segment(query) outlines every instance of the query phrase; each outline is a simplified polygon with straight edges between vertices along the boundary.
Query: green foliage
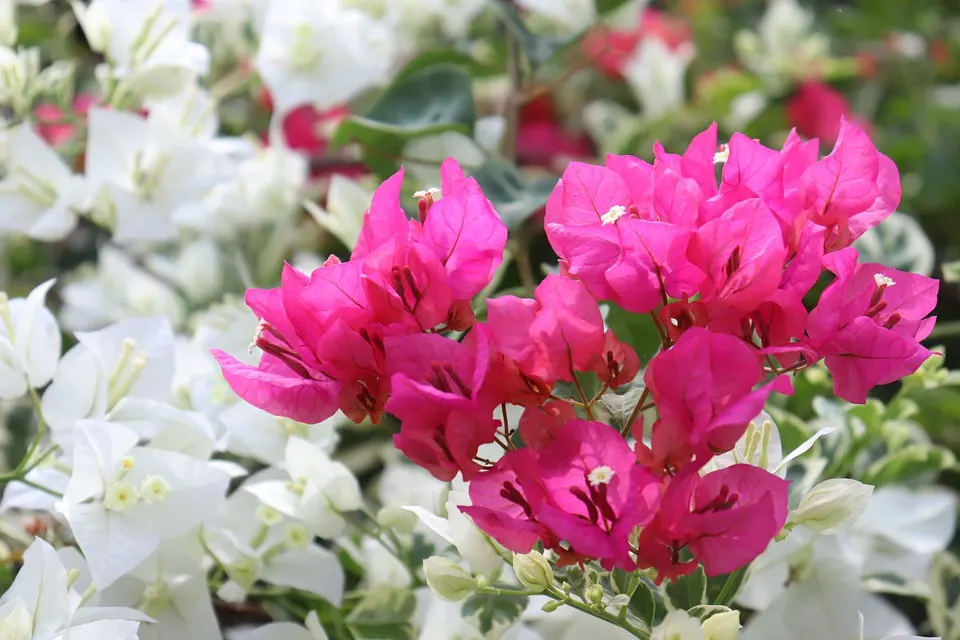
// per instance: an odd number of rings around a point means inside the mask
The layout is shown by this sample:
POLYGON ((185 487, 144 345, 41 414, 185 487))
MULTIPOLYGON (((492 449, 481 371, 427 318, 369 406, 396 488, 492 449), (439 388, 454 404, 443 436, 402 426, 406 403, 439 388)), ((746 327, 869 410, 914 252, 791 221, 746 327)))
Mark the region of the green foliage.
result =
POLYGON ((365 163, 381 177, 391 174, 403 160, 402 154, 404 145, 410 140, 428 135, 452 131, 472 135, 476 114, 470 75, 456 64, 444 62, 425 67, 417 60, 413 60, 419 67, 415 71, 402 75, 387 88, 371 108, 363 116, 351 116, 340 125, 331 141, 332 146, 337 147, 353 142, 361 146, 365 163))
POLYGON ((520 225, 544 206, 556 183, 556 179, 550 178, 531 179, 527 177, 513 164, 500 160, 489 160, 472 175, 483 189, 485 194, 497 210, 505 224, 512 229, 520 225))
POLYGON ((461 609, 462 616, 478 629, 487 640, 496 640, 519 619, 526 607, 529 598, 517 596, 499 596, 482 593, 476 593, 467 598, 464 602, 461 609))
POLYGON ((653 320, 649 315, 642 315, 631 313, 612 303, 608 303, 608 311, 605 320, 608 327, 613 330, 618 339, 633 347, 643 363, 648 362, 658 350, 661 344, 661 339, 653 320))
POLYGON ((347 624, 354 636, 367 640, 405 640, 417 637, 411 621, 416 609, 417 603, 414 594, 408 590, 383 586, 370 590, 346 619, 347 624))
POLYGON ((707 579, 702 566, 698 566, 696 570, 688 575, 669 581, 665 584, 664 591, 673 608, 687 610, 700 605, 706 604, 707 579))

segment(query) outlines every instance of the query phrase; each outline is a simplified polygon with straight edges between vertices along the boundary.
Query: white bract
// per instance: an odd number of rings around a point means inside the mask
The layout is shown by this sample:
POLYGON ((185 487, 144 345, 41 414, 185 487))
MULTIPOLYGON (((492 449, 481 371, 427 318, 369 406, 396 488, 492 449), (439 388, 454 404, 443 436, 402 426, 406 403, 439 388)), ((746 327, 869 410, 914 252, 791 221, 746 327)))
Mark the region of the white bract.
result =
POLYGON ((155 551, 162 540, 184 535, 213 514, 224 496, 229 478, 227 474, 203 461, 178 453, 136 446, 139 438, 131 429, 109 423, 83 420, 77 423, 73 455, 73 472, 65 493, 61 509, 89 563, 94 584, 102 590, 136 567, 155 551))
POLYGON ((339 412, 320 423, 313 425, 303 424, 290 419, 272 415, 239 401, 220 413, 219 419, 226 429, 226 449, 230 452, 257 460, 269 465, 280 465, 284 461, 289 441, 294 438, 300 438, 316 446, 325 454, 331 454, 338 441, 336 427, 346 419, 339 412))
POLYGON ((151 618, 136 610, 125 608, 82 607, 83 599, 73 587, 69 574, 56 550, 38 537, 24 553, 23 565, 12 585, 0 599, 0 637, 11 640, 58 640, 65 637, 91 640, 106 638, 121 640, 136 640, 140 621, 152 622, 151 618), (108 631, 110 635, 97 635, 108 631))
POLYGON ((51 384, 43 395, 42 409, 55 441, 65 447, 69 446, 75 419, 84 418, 103 419, 123 398, 141 398, 151 400, 165 400, 169 398, 173 373, 173 336, 169 321, 164 318, 138 318, 122 321, 96 332, 76 334, 79 343, 66 353, 59 363, 51 384))
POLYGON ((89 115, 89 134, 86 154, 87 180, 95 195, 92 215, 95 220, 113 230, 113 241, 122 244, 138 241, 166 241, 175 238, 176 230, 172 220, 180 209, 196 206, 196 202, 213 187, 218 179, 214 151, 204 142, 170 134, 161 121, 122 111, 93 108, 89 115))
POLYGON ((573 34, 596 21, 596 9, 595 0, 518 0, 517 5, 532 14, 531 19, 535 22, 542 22, 542 29, 552 29, 565 34, 573 34))
POLYGON ((13 398, 21 396, 29 389, 43 387, 53 376, 60 356, 61 338, 58 325, 53 315, 45 306, 45 298, 55 282, 51 279, 35 288, 26 298, 8 299, 5 293, 0 292, 0 398, 13 398))
POLYGON ((325 452, 311 442, 298 437, 291 437, 287 440, 284 467, 288 479, 271 479, 258 482, 251 479, 244 489, 255 495, 265 504, 290 517, 303 522, 313 534, 326 539, 333 539, 341 535, 346 527, 346 522, 341 514, 360 509, 363 504, 359 485, 355 476, 343 463, 331 460, 325 452))
POLYGON ((836 533, 856 522, 866 508, 875 487, 850 479, 838 478, 824 481, 817 485, 806 495, 801 500, 797 508, 791 512, 789 522, 793 525, 802 525, 821 534, 831 534, 836 533))
POLYGON ((45 241, 60 240, 69 234, 77 224, 78 214, 89 207, 86 185, 83 180, 71 171, 60 156, 36 133, 31 124, 25 123, 16 128, 8 140, 9 148, 8 173, 0 183, 0 208, 5 212, 0 218, 0 231, 23 233, 32 238, 45 241))
POLYGON ((325 208, 310 201, 304 201, 305 207, 319 225, 333 235, 350 250, 354 248, 359 237, 364 213, 369 207, 373 193, 359 182, 335 173, 331 179, 325 208))
POLYGON ((108 95, 116 105, 129 95, 143 99, 174 96, 207 71, 210 61, 206 48, 189 40, 191 0, 142 0, 135 2, 124 0, 92 0, 88 6, 79 1, 72 4, 78 20, 92 49, 104 55, 106 62, 97 72, 105 83, 108 95))
POLYGON ((272 0, 266 16, 255 65, 262 79, 271 92, 277 111, 284 114, 299 105, 309 103, 322 110, 333 107, 353 98, 366 89, 386 82, 393 63, 394 44, 391 33, 380 23, 362 11, 342 7, 336 2, 317 3, 312 0, 272 0))
POLYGON ((304 626, 288 622, 272 623, 253 629, 236 631, 228 635, 228 640, 327 640, 328 636, 319 621, 316 611, 311 611, 306 617, 304 626))
MULTIPOLYGON (((345 580, 343 569, 335 554, 314 542, 313 536, 302 523, 286 517, 277 510, 261 502, 241 487, 221 506, 219 517, 204 533, 204 540, 218 564, 224 567, 229 580, 218 589, 218 596, 227 601, 242 602, 256 581, 261 580, 274 585, 299 589, 321 596, 335 606, 339 606, 343 595, 345 580)), ((258 481, 255 475, 249 482, 258 481)))
POLYGON ((696 53, 692 43, 685 43, 674 49, 658 38, 650 37, 644 39, 624 68, 625 78, 641 104, 644 118, 657 119, 683 106, 686 100, 685 91, 685 76, 689 65, 696 53))

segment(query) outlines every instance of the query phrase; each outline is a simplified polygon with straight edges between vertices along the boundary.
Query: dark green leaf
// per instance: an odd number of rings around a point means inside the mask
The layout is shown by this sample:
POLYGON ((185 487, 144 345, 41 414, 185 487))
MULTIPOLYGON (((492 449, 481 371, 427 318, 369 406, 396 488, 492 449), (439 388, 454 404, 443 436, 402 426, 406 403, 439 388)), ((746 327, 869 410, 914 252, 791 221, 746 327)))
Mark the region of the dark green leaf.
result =
POLYGON ((685 610, 705 603, 706 589, 706 577, 702 566, 698 566, 694 573, 669 581, 666 587, 666 593, 675 608, 685 610))
POLYGON ((628 608, 639 618, 652 628, 657 610, 657 595, 652 584, 643 579, 634 591, 628 608))
POLYGON ((502 74, 502 70, 495 70, 478 61, 468 54, 454 49, 432 49, 425 51, 409 62, 396 76, 394 83, 404 79, 424 69, 441 64, 455 65, 463 69, 472 75, 484 75, 496 71, 502 74))
POLYGON ((403 75, 386 89, 370 110, 361 116, 351 116, 339 126, 331 141, 332 147, 339 147, 349 143, 358 143, 363 150, 365 163, 376 173, 382 176, 391 174, 403 160, 402 151, 406 142, 418 137, 450 131, 472 135, 476 114, 470 76, 456 64, 442 63, 420 69, 407 75, 403 75))
POLYGON ((371 640, 404 640, 415 638, 416 634, 410 621, 415 612, 417 603, 414 594, 409 590, 383 586, 372 589, 346 618, 348 626, 356 637, 371 640))
POLYGON ((563 38, 552 36, 542 36, 532 33, 524 24, 515 6, 507 0, 496 0, 496 5, 500 10, 507 27, 517 39, 530 61, 536 65, 542 64, 551 58, 566 45, 579 38, 579 34, 573 37, 563 38))
POLYGON ((472 174, 483 189, 485 194, 497 210, 501 218, 508 227, 513 228, 521 224, 534 213, 543 207, 556 184, 556 180, 552 178, 529 179, 513 164, 500 160, 492 160, 487 162, 472 174))
POLYGON ((618 339, 632 346, 636 351, 642 363, 647 363, 661 346, 661 339, 653 320, 649 315, 631 313, 612 303, 608 303, 609 310, 606 317, 606 323, 614 332, 618 339))
POLYGON ((729 606, 739 592, 746 579, 748 567, 743 567, 731 573, 707 579, 707 583, 706 592, 707 602, 713 605, 729 606))
POLYGON ((518 620, 526 607, 528 598, 513 596, 498 596, 481 593, 475 593, 465 600, 461 609, 461 615, 480 631, 487 638, 497 638, 518 620))

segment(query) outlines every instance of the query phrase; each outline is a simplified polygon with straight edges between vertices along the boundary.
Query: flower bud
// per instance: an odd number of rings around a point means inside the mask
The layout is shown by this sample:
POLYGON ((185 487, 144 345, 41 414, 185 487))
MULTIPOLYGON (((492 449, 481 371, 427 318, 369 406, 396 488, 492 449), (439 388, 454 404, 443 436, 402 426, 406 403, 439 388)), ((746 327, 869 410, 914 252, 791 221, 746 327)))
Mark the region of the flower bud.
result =
POLYGON ((588 601, 594 605, 598 606, 602 603, 602 599, 604 594, 603 588, 596 584, 593 584, 587 588, 585 594, 588 601))
POLYGON ((377 521, 379 525, 385 528, 394 530, 400 533, 411 533, 415 528, 419 521, 419 519, 415 513, 401 507, 383 507, 377 514, 377 521))
POLYGON ((834 534, 858 520, 866 507, 874 488, 852 479, 830 479, 815 486, 800 502, 799 507, 791 514, 790 525, 802 525, 820 534, 834 534))
POLYGON ((739 637, 740 621, 740 611, 731 610, 721 613, 715 614, 702 623, 703 640, 735 640, 739 637))
POLYGON ((437 556, 432 556, 423 562, 423 568, 428 586, 441 599, 453 602, 463 600, 478 588, 476 579, 463 569, 449 559, 437 556))
POLYGON ((513 568, 516 575, 521 584, 533 591, 541 592, 554 585, 554 575, 551 565, 542 554, 535 550, 525 555, 515 554, 513 558, 513 568))
POLYGON ((553 612, 560 608, 563 604, 563 602, 554 600, 550 600, 544 604, 541 608, 541 610, 547 613, 553 612))

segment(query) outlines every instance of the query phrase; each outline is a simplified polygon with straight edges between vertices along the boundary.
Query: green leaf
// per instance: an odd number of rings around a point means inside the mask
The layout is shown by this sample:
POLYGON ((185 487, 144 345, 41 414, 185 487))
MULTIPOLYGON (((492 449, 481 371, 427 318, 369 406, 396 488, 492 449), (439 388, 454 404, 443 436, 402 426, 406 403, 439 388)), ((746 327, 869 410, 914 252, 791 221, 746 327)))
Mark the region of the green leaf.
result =
POLYGON ((919 223, 909 215, 899 212, 894 212, 877 226, 864 233, 854 244, 860 253, 862 263, 879 263, 891 268, 928 276, 933 272, 935 265, 935 248, 919 223))
POLYGON ((641 579, 631 598, 628 609, 649 626, 647 627, 652 627, 657 613, 657 595, 652 584, 645 579, 641 579))
POLYGON ((501 160, 490 160, 472 174, 498 212, 501 218, 509 228, 515 228, 544 206, 557 182, 555 178, 528 179, 514 164, 501 160))
POLYGON ((666 594, 675 609, 687 610, 699 605, 705 604, 707 580, 702 566, 698 566, 694 573, 669 581, 665 588, 666 594))
POLYGON ((410 621, 415 613, 417 602, 413 593, 406 589, 381 586, 370 591, 346 618, 347 624, 353 634, 359 638, 371 640, 405 640, 415 638, 416 634, 410 621))
POLYGON ((885 455, 872 464, 863 476, 863 482, 877 486, 896 483, 902 483, 926 474, 935 474, 945 469, 955 467, 957 463, 955 456, 946 448, 934 446, 914 444, 899 448, 885 455))
POLYGON ((402 151, 405 144, 414 138, 451 131, 456 131, 472 136, 476 113, 470 76, 456 64, 443 63, 419 69, 406 75, 402 75, 388 87, 367 113, 347 118, 338 128, 330 142, 334 148, 357 142, 363 150, 364 162, 376 173, 382 176, 391 174, 403 160, 402 151))
POLYGON ((579 39, 579 35, 563 38, 555 36, 539 35, 532 33, 523 22, 515 6, 507 0, 495 0, 496 5, 500 10, 507 27, 518 40, 526 55, 533 64, 538 65, 543 63, 552 58, 555 54, 572 41, 579 39))
POLYGON ((475 593, 465 600, 461 608, 461 615, 480 631, 484 638, 495 640, 518 621, 526 607, 528 598, 516 596, 498 596, 482 593, 475 593))
POLYGON ((952 262, 941 263, 942 279, 943 281, 949 283, 955 283, 960 282, 960 261, 952 261, 952 262))
POLYGON ((625 393, 619 394, 611 392, 603 395, 600 400, 601 403, 610 415, 610 419, 619 426, 623 425, 639 401, 644 389, 642 385, 632 385, 625 393))
POLYGON ((949 552, 945 552, 938 555, 934 560, 930 575, 931 594, 927 604, 928 618, 935 634, 943 638, 955 638, 960 627, 960 558, 949 552))
POLYGON ((631 313, 612 303, 607 303, 608 311, 605 318, 607 326, 613 330, 618 339, 628 344, 634 348, 643 363, 648 362, 658 350, 661 345, 660 335, 651 316, 631 313))
POLYGON ((731 573, 707 579, 706 593, 707 601, 711 604, 721 606, 729 606, 738 594, 746 580, 749 567, 742 567, 731 573))
POLYGON ((409 62, 396 76, 394 83, 404 79, 426 68, 432 67, 443 64, 456 65, 472 75, 484 75, 496 72, 501 74, 503 70, 496 70, 478 61, 468 54, 454 49, 431 49, 423 52, 409 62))

